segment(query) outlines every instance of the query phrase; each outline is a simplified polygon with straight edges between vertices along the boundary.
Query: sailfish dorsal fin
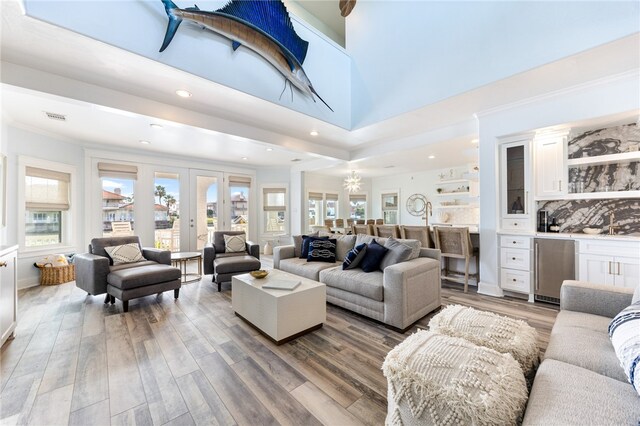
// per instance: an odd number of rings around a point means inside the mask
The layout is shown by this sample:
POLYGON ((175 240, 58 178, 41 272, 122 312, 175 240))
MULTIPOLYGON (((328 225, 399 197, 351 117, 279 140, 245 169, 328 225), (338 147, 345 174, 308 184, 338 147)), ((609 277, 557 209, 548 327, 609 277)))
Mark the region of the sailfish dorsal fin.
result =
POLYGON ((308 47, 308 42, 300 38, 297 34, 294 29, 287 10, 281 0, 232 0, 226 5, 215 12, 228 15, 241 20, 260 29, 271 36, 291 53, 300 64, 304 63, 308 47))

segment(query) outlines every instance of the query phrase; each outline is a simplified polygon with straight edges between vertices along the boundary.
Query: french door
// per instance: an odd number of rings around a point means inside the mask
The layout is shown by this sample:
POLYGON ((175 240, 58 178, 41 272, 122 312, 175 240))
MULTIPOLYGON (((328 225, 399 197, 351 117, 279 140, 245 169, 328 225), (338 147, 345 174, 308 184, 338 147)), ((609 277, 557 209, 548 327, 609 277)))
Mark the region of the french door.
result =
POLYGON ((189 169, 190 181, 190 203, 189 226, 189 250, 201 251, 208 242, 213 241, 213 232, 219 230, 224 230, 226 225, 223 203, 224 195, 223 174, 219 172, 195 169, 189 169))

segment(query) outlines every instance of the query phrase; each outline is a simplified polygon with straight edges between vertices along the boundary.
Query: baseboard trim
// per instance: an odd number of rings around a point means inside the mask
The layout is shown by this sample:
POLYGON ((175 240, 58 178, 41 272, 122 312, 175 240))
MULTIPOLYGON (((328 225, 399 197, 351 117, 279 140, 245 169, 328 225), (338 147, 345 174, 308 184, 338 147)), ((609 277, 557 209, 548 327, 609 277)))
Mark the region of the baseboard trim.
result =
POLYGON ((481 281, 478 285, 477 293, 490 296, 497 297, 503 297, 504 294, 501 288, 497 284, 489 283, 481 281))
POLYGON ((37 277, 30 277, 28 278, 19 279, 18 281, 18 285, 17 286, 18 290, 25 289, 38 286, 40 285, 39 280, 37 277))

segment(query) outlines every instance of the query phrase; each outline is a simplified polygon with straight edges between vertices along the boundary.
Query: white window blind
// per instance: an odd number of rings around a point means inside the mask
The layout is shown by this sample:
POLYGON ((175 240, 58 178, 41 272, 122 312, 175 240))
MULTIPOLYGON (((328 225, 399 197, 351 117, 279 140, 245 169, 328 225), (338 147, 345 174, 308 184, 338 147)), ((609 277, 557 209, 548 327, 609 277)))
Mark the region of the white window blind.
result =
POLYGON ((286 199, 286 188, 263 188, 263 207, 264 211, 286 211, 285 201, 286 199))
POLYGON ((310 192, 309 195, 309 200, 320 200, 320 202, 323 198, 323 194, 321 193, 314 192, 310 192))
POLYGON ((362 194, 351 194, 353 195, 349 195, 349 201, 352 202, 366 202, 366 195, 362 194))
POLYGON ((396 193, 385 193, 387 194, 382 194, 381 199, 382 197, 382 210, 397 210, 398 206, 398 194, 396 193))
POLYGON ((99 162, 98 165, 99 177, 101 178, 106 177, 137 180, 137 174, 138 170, 137 166, 131 165, 120 164, 99 162))
POLYGON ((328 193, 325 195, 327 201, 337 201, 339 198, 338 194, 328 193))
POLYGON ((26 167, 25 204, 26 210, 46 210, 65 211, 70 209, 69 193, 70 174, 32 167, 26 167))
POLYGON ((230 176, 228 177, 229 181, 229 186, 238 187, 247 187, 247 188, 251 186, 251 177, 245 176, 230 176))

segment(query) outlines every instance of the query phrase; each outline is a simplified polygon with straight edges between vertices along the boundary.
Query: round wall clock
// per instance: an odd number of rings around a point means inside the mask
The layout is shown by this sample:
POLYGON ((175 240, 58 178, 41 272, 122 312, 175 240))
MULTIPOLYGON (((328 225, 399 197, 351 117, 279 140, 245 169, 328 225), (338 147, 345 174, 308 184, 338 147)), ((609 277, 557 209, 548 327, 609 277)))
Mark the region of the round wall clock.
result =
POLYGON ((406 208, 409 213, 414 216, 422 216, 426 213, 427 205, 427 199, 425 195, 419 194, 412 194, 407 200, 406 204, 406 208))

